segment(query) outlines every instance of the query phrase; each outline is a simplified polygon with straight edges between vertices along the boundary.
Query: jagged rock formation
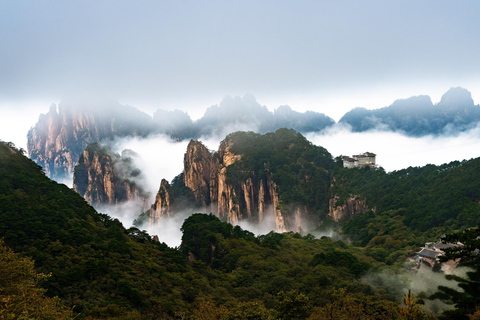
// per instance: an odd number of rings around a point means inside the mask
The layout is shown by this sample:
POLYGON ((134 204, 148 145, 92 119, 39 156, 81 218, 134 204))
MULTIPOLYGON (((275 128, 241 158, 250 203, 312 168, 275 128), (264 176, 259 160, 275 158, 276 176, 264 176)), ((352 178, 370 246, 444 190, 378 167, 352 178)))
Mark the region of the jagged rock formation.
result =
POLYGON ((357 196, 351 196, 347 199, 341 204, 338 204, 339 197, 335 196, 329 200, 329 211, 328 215, 336 222, 350 218, 360 213, 366 212, 368 209, 365 199, 361 199, 357 196))
POLYGON ((162 179, 159 190, 156 196, 154 204, 151 206, 149 216, 149 224, 152 225, 159 223, 164 217, 168 217, 172 214, 173 196, 170 185, 166 179, 162 179))
POLYGON ((214 105, 207 109, 204 116, 195 122, 184 112, 177 110, 173 111, 157 110, 153 118, 135 108, 110 101, 98 103, 83 103, 74 104, 63 102, 57 107, 54 103, 47 114, 40 115, 38 122, 28 133, 28 142, 27 146, 30 158, 43 167, 48 176, 57 180, 70 180, 74 167, 77 163, 80 156, 88 144, 118 137, 130 136, 146 136, 150 134, 165 134, 176 140, 191 139, 197 139, 201 136, 207 136, 220 133, 219 128, 239 128, 253 130, 260 132, 270 132, 282 127, 293 128, 301 132, 319 131, 335 123, 332 119, 323 114, 311 112, 299 113, 292 110, 287 106, 282 106, 272 113, 256 102, 253 96, 242 97, 226 97, 218 106, 214 105))
POLYGON ((79 160, 79 164, 75 167, 74 172, 73 188, 92 205, 116 204, 127 201, 139 201, 144 207, 147 200, 147 194, 134 182, 141 177, 141 172, 132 166, 132 157, 134 153, 128 150, 124 151, 121 156, 112 152, 112 150, 97 143, 92 143, 84 151, 79 160))
POLYGON ((201 142, 192 140, 188 146, 184 158, 184 179, 185 185, 193 191, 195 199, 202 207, 206 208, 211 202, 210 196, 211 192, 210 191, 211 173, 213 165, 213 156, 201 142))
POLYGON ((59 104, 57 113, 57 107, 54 103, 47 114, 40 115, 38 122, 28 133, 28 142, 27 147, 31 159, 44 168, 45 172, 48 176, 57 180, 70 180, 73 170, 85 148, 88 144, 117 136, 137 135, 145 136, 153 131, 152 118, 130 106, 123 106, 117 103, 109 101, 99 104, 92 104, 88 103, 76 105, 65 103, 59 104))
POLYGON ((217 153, 213 154, 200 142, 192 140, 188 145, 184 160, 184 184, 193 191, 196 200, 205 211, 209 211, 235 225, 241 220, 246 219, 261 222, 269 215, 273 217, 275 222, 275 229, 280 232, 286 231, 285 221, 279 206, 278 188, 272 179, 270 174, 266 180, 260 180, 257 187, 251 178, 239 182, 239 189, 227 179, 227 168, 241 159, 241 155, 231 152, 233 140, 225 139, 221 144, 217 153))
MULTIPOLYGON (((183 185, 193 193, 194 206, 200 207, 202 212, 210 212, 233 224, 237 224, 243 220, 268 224, 277 231, 296 230, 305 229, 305 223, 313 211, 317 213, 327 207, 328 172, 325 168, 330 166, 332 162, 331 156, 325 149, 311 145, 304 137, 292 130, 282 129, 275 133, 263 135, 241 132, 232 134, 222 141, 217 152, 210 152, 200 141, 194 140, 190 141, 184 159, 183 185), (319 199, 326 204, 313 204, 314 199, 319 199), (295 170, 291 170, 290 165, 294 166, 295 170)), ((156 214, 151 209, 149 221, 158 221, 156 214)))

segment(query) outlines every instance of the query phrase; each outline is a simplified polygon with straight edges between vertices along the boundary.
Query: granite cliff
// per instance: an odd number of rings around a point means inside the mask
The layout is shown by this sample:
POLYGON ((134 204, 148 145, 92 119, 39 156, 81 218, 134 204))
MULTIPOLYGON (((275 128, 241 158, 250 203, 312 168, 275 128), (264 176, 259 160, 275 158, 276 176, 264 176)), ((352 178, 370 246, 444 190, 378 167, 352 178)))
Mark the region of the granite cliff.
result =
MULTIPOLYGON (((280 129, 275 132, 262 135, 251 132, 239 132, 228 135, 220 144, 219 149, 215 152, 210 152, 199 140, 191 140, 184 157, 184 169, 181 182, 177 180, 172 185, 173 189, 186 188, 193 194, 191 207, 196 207, 199 211, 210 212, 234 225, 243 220, 258 223, 266 223, 279 232, 290 230, 298 231, 307 227, 307 220, 317 219, 328 210, 328 194, 329 176, 328 169, 334 164, 331 156, 325 149, 313 145, 300 134, 292 130, 280 129)), ((155 224, 162 216, 174 214, 173 204, 175 191, 169 192, 169 184, 163 180, 155 201, 150 211, 148 221, 155 224)))
POLYGON ((93 206, 118 204, 127 201, 136 201, 140 203, 145 207, 148 195, 143 190, 137 183, 141 177, 141 172, 132 165, 132 159, 135 155, 132 151, 128 150, 123 151, 121 155, 115 154, 110 148, 94 143, 88 146, 80 157, 78 165, 75 166, 74 173, 73 188, 77 192, 88 202, 93 206))
POLYGON ((159 190, 156 196, 154 204, 151 206, 149 214, 149 224, 152 225, 159 223, 162 219, 166 217, 170 217, 174 210, 173 207, 174 202, 174 198, 171 189, 171 187, 167 180, 162 179, 159 190))
POLYGON ((117 136, 145 136, 151 133, 154 127, 151 117, 129 106, 125 106, 109 101, 99 104, 78 104, 60 103, 58 109, 54 103, 50 108, 48 113, 40 115, 37 124, 27 133, 28 140, 27 147, 31 159, 44 168, 46 175, 57 180, 71 180, 74 168, 87 145, 117 136))
POLYGON ((332 218, 336 222, 348 219, 357 215, 357 214, 366 212, 369 209, 366 204, 366 199, 362 199, 361 197, 357 196, 351 196, 349 197, 341 203, 338 203, 339 197, 335 196, 329 200, 329 211, 328 216, 332 218))

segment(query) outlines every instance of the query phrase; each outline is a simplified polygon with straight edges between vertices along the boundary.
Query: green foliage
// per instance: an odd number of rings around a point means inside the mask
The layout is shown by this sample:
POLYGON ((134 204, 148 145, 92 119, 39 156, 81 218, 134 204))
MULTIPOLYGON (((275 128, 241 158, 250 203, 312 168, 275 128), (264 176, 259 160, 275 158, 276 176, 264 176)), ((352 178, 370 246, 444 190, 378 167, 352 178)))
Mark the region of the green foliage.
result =
POLYGON ((368 270, 370 266, 368 263, 360 262, 356 256, 351 253, 345 251, 337 250, 333 250, 329 249, 324 254, 323 252, 315 255, 309 265, 316 266, 320 264, 335 267, 342 267, 347 269, 356 276, 359 276, 363 274, 368 270))
MULTIPOLYGON (((181 247, 185 255, 191 253, 202 262, 195 261, 194 265, 202 266, 206 264, 223 274, 222 278, 228 281, 228 292, 234 297, 240 299, 257 299, 262 296, 266 307, 270 309, 275 308, 277 296, 280 291, 287 292, 294 290, 308 298, 312 305, 321 304, 321 298, 323 294, 334 286, 346 286, 355 292, 368 289, 359 282, 358 276, 370 267, 371 260, 363 254, 361 249, 352 247, 342 242, 334 242, 328 238, 316 239, 309 237, 300 237, 294 232, 281 234, 273 232, 256 237, 238 227, 233 227, 211 215, 196 214, 186 220, 183 227, 184 237, 181 247), (340 265, 335 261, 312 263, 316 256, 330 254, 346 258, 340 265)), ((227 297, 226 293, 223 298, 227 297)))
POLYGON ((467 319, 466 314, 475 312, 475 308, 480 306, 480 224, 478 227, 465 230, 461 232, 450 234, 441 239, 443 243, 462 244, 454 247, 445 249, 445 255, 440 258, 443 262, 451 259, 455 260, 459 259, 459 265, 470 268, 465 278, 455 275, 446 275, 447 279, 456 281, 461 290, 457 290, 443 286, 439 286, 439 291, 431 297, 434 298, 439 298, 455 304, 456 310, 447 312, 448 317, 459 319, 467 319))
POLYGON ((286 292, 279 292, 276 299, 276 303, 275 308, 278 312, 277 319, 288 320, 297 320, 306 319, 310 314, 312 310, 312 304, 308 297, 304 294, 300 293, 296 290, 286 292))
POLYGON ((24 157, 21 153, 5 144, 0 144, 0 234, 4 238, 6 244, 17 251, 34 259, 37 271, 52 275, 42 283, 48 297, 57 296, 77 312, 95 317, 105 312, 117 309, 108 305, 118 305, 123 315, 134 314, 143 309, 154 310, 161 305, 161 314, 167 314, 184 307, 184 303, 166 304, 165 301, 176 301, 172 289, 179 284, 179 294, 186 289, 181 274, 186 271, 186 261, 181 253, 166 246, 152 241, 149 235, 137 229, 126 230, 119 221, 98 213, 75 192, 63 185, 58 184, 45 177, 40 167, 24 157))
POLYGON ((439 166, 429 165, 422 167, 409 168, 389 173, 381 170, 343 169, 338 162, 333 174, 335 181, 331 190, 331 195, 349 195, 353 194, 366 198, 368 207, 375 208, 375 212, 369 211, 359 214, 345 222, 341 230, 357 245, 367 247, 367 253, 378 261, 391 265, 401 266, 407 255, 411 255, 426 242, 435 241, 445 234, 473 226, 480 222, 480 158, 462 162, 456 161, 439 166))
POLYGON ((480 223, 480 170, 480 158, 462 162, 456 161, 439 166, 429 165, 422 167, 411 167, 402 170, 386 173, 382 170, 342 169, 337 168, 334 175, 337 182, 332 189, 332 194, 355 194, 366 198, 370 208, 376 207, 377 215, 392 210, 405 209, 403 213, 403 223, 412 230, 418 229, 423 232, 436 228, 445 228, 444 231, 450 232, 458 228, 470 227, 480 223))
POLYGON ((0 239, 0 318, 5 319, 73 319, 73 314, 71 310, 63 306, 57 298, 49 298, 44 295, 45 290, 36 286, 41 281, 47 279, 48 275, 37 273, 34 270, 34 265, 32 260, 28 258, 23 258, 5 246, 4 241, 0 239))
POLYGON ((200 260, 211 266, 216 266, 215 260, 222 258, 224 251, 222 244, 222 239, 233 238, 250 240, 254 240, 254 235, 250 231, 242 230, 239 226, 234 227, 230 224, 222 222, 214 215, 194 214, 184 221, 181 230, 183 232, 181 248, 182 252, 186 255, 192 254, 195 258, 200 260))
MULTIPOLYGON (((371 289, 358 278, 368 269, 401 261, 406 247, 414 247, 422 238, 422 233, 414 233, 404 218, 412 207, 396 208, 385 206, 381 196, 373 200, 380 201, 376 213, 368 212, 357 216, 344 225, 344 233, 354 234, 352 243, 366 246, 361 248, 328 238, 316 239, 311 235, 303 236, 294 232, 279 234, 274 232, 256 237, 249 232, 221 221, 213 215, 195 214, 183 222, 182 246, 177 250, 156 242, 144 231, 135 228, 125 229, 120 222, 97 212, 72 190, 47 179, 40 168, 11 146, 1 143, 0 148, 0 236, 4 237, 5 243, 23 255, 33 258, 38 272, 52 274, 42 284, 47 296, 57 296, 83 318, 157 318, 226 319, 240 318, 249 319, 285 318, 314 316, 313 308, 323 314, 339 303, 358 307, 359 314, 364 314, 366 319, 373 319, 389 308, 386 300, 375 304, 375 298, 369 295, 371 289), (329 293, 338 288, 344 288, 348 295, 331 301, 329 293), (360 306, 358 297, 368 301, 360 306), (295 315, 288 313, 297 307, 295 315)), ((308 170, 325 172, 325 168, 334 171, 340 184, 333 188, 355 188, 359 186, 344 181, 350 173, 353 182, 362 180, 356 174, 377 176, 379 182, 387 173, 371 171, 349 173, 320 163, 329 157, 318 153, 318 159, 311 158, 313 164, 306 161, 273 170, 274 155, 267 167, 262 163, 261 170, 297 172, 308 170)), ((275 144, 282 144, 294 152, 303 141, 287 130, 274 139, 275 144)), ((172 181, 172 193, 188 196, 180 175, 172 181)), ((465 221, 469 221, 476 209, 474 201, 469 201, 465 209, 465 221)), ((444 170, 443 176, 450 171, 468 167, 464 164, 444 170)), ((476 190, 466 190, 473 200, 476 195, 476 190)), ((257 161, 243 156, 243 161, 257 161)), ((238 136, 248 138, 249 133, 238 136)), ((305 144, 305 152, 311 149, 305 144)), ((248 174, 240 171, 235 174, 248 174)))
POLYGON ((308 319, 313 320, 342 319, 382 320, 387 319, 409 320, 434 319, 430 314, 423 312, 419 309, 417 299, 410 292, 404 296, 403 305, 399 305, 394 302, 386 300, 380 296, 367 295, 363 293, 349 293, 343 288, 329 291, 327 295, 327 304, 317 308, 308 319))
POLYGON ((232 185, 237 187, 237 195, 241 192, 239 183, 251 178, 253 182, 257 186, 261 183, 265 183, 270 176, 278 187, 280 200, 283 205, 294 204, 303 204, 320 213, 325 213, 327 209, 327 200, 329 185, 329 171, 333 166, 332 156, 326 149, 314 145, 299 133, 289 129, 279 129, 274 133, 269 133, 262 135, 251 132, 238 132, 230 134, 224 141, 228 143, 233 142, 231 151, 242 156, 240 160, 227 167, 227 181, 232 185))

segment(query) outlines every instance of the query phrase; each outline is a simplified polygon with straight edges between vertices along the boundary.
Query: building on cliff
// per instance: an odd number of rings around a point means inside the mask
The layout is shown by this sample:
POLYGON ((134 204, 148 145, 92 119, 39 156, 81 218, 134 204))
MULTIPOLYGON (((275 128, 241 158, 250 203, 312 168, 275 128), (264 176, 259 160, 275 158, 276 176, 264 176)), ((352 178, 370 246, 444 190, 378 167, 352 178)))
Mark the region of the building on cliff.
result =
POLYGON ((367 167, 376 168, 376 154, 369 152, 365 152, 365 153, 354 155, 351 157, 344 157, 343 160, 343 167, 346 168, 360 168, 367 167))

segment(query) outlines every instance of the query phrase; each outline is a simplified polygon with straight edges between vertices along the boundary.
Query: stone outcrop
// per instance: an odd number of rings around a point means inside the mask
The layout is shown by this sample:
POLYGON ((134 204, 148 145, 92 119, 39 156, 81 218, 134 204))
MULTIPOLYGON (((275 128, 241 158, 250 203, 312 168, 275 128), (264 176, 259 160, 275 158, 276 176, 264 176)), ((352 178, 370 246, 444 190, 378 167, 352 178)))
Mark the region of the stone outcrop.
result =
MULTIPOLYGON (((230 223, 237 224, 242 220, 247 220, 253 222, 261 222, 265 221, 272 222, 272 228, 279 232, 283 232, 287 230, 297 230, 301 212, 306 213, 306 210, 300 210, 292 209, 292 219, 286 219, 281 209, 278 187, 273 180, 270 174, 266 175, 266 179, 256 179, 254 174, 243 181, 230 181, 226 169, 241 159, 241 155, 236 154, 231 151, 232 141, 225 139, 221 144, 217 152, 210 152, 201 142, 193 140, 189 143, 184 159, 184 185, 193 191, 196 203, 205 212, 211 212, 221 218, 225 218, 230 223)), ((155 203, 150 210, 149 220, 150 224, 158 222, 162 216, 168 216, 172 214, 173 197, 169 190, 168 182, 163 180, 155 203)))
POLYGON ((54 103, 50 108, 48 113, 40 115, 37 123, 28 133, 28 139, 27 148, 31 159, 44 168, 46 175, 56 180, 67 181, 71 179, 74 168, 87 145, 117 136, 138 135, 147 135, 153 130, 151 117, 131 107, 109 101, 99 104, 84 103, 76 105, 62 103, 57 107, 54 103))
POLYGON ((150 208, 149 220, 149 224, 152 225, 159 223, 163 218, 168 217, 172 214, 173 196, 171 191, 171 187, 167 180, 162 179, 159 190, 156 196, 154 204, 150 208))
POLYGON ((88 146, 84 151, 79 160, 79 164, 75 167, 74 172, 73 186, 74 190, 84 197, 87 202, 94 206, 116 204, 127 201, 136 201, 142 203, 142 207, 145 206, 147 195, 134 181, 141 175, 140 171, 132 166, 132 151, 124 151, 122 156, 114 153, 108 148, 95 143, 88 146))
POLYGON ((188 146, 184 158, 184 178, 185 186, 189 188, 193 191, 196 201, 205 209, 210 203, 210 191, 211 173, 213 164, 212 162, 213 158, 211 153, 209 151, 201 142, 192 140, 188 146))
POLYGON ((366 204, 366 200, 354 195, 345 200, 342 204, 338 204, 339 197, 337 196, 329 200, 329 216, 331 217, 337 222, 344 219, 350 218, 360 213, 366 212, 369 209, 366 204))

